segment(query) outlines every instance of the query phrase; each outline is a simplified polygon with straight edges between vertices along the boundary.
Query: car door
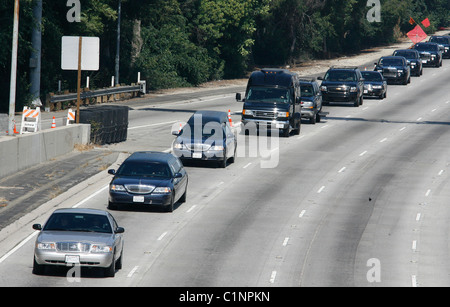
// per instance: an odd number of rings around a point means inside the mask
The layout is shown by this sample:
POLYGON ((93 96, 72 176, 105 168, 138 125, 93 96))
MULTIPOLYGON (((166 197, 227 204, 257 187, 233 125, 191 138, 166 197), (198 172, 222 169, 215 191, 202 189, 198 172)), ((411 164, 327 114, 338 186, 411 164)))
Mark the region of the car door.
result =
POLYGON ((175 158, 171 160, 169 164, 174 176, 179 172, 182 176, 178 178, 174 178, 173 181, 174 188, 175 192, 175 199, 178 200, 184 193, 186 189, 187 185, 187 174, 181 162, 178 158, 174 157, 175 158))
POLYGON ((318 85, 315 81, 313 84, 313 86, 315 103, 315 107, 316 107, 318 113, 322 108, 322 95, 318 85))

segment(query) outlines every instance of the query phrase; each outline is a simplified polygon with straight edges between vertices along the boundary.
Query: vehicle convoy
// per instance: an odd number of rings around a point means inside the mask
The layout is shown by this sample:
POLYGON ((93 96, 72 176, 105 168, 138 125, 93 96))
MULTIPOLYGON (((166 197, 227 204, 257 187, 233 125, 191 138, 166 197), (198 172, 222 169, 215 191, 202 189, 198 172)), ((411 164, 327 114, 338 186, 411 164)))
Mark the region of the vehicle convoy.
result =
POLYGON ((316 122, 320 122, 321 118, 320 113, 322 109, 322 94, 319 87, 318 82, 314 79, 310 80, 300 79, 301 97, 301 112, 302 118, 308 118, 311 124, 315 124, 316 122))
POLYGON ((358 107, 363 104, 364 79, 361 74, 361 72, 358 67, 338 67, 332 66, 326 73, 324 77, 320 77, 317 79, 322 80, 321 87, 323 105, 327 105, 331 102, 352 102, 355 107, 358 107))
POLYGON ((386 56, 379 59, 378 63, 375 63, 375 69, 373 70, 380 72, 387 81, 396 82, 406 85, 411 82, 411 76, 410 65, 407 60, 407 59, 402 56, 386 56))
POLYGON ((188 176, 180 160, 171 153, 149 151, 135 152, 124 161, 117 170, 111 169, 107 171, 114 176, 109 185, 109 209, 117 209, 120 204, 129 207, 134 205, 141 206, 148 206, 152 205, 163 207, 166 211, 171 212, 174 210, 174 204, 178 202, 185 202, 186 200, 188 181, 188 176))
POLYGON ((44 225, 34 224, 33 229, 40 231, 35 243, 33 269, 33 273, 39 275, 44 274, 47 267, 64 266, 76 266, 92 268, 103 268, 105 277, 114 277, 116 270, 122 268, 124 240, 122 234, 125 228, 119 227, 113 216, 109 212, 101 210, 93 209, 70 208, 68 209, 58 209, 54 211, 44 225))
POLYGON ((236 133, 230 125, 227 113, 216 111, 197 111, 180 130, 175 130, 171 133, 177 136, 172 145, 172 151, 174 155, 180 158, 182 162, 199 160, 208 161, 217 161, 220 167, 225 168, 229 159, 233 163, 236 157, 237 141, 236 133))
POLYGON ((410 67, 411 75, 420 76, 423 74, 423 65, 418 51, 414 49, 400 49, 394 51, 393 56, 402 56, 407 59, 407 60, 410 64, 410 67))
POLYGON ((240 92, 236 94, 236 101, 244 101, 242 116, 243 131, 248 132, 254 129, 258 129, 260 125, 265 125, 269 129, 279 129, 283 137, 289 137, 291 128, 296 135, 300 134, 301 122, 300 87, 297 74, 285 69, 280 69, 267 68, 253 72, 249 78, 244 98, 242 100, 240 92))
POLYGON ((379 98, 379 99, 383 99, 387 97, 387 89, 388 85, 386 80, 380 72, 376 71, 361 71, 362 75, 365 80, 364 83, 364 96, 368 96, 371 97, 375 96, 379 98))
POLYGON ((442 53, 442 57, 448 59, 450 58, 450 37, 448 36, 431 36, 429 40, 429 42, 437 43, 441 47, 442 53))
POLYGON ((414 45, 413 49, 417 50, 419 53, 422 60, 423 65, 426 66, 431 66, 438 67, 442 66, 442 52, 437 43, 428 42, 426 43, 418 43, 414 45))

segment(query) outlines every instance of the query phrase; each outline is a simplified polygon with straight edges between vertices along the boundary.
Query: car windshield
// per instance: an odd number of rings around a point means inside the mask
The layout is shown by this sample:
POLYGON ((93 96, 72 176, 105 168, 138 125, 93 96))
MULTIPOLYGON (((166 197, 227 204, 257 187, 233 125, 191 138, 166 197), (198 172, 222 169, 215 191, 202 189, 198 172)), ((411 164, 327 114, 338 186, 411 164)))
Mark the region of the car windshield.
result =
POLYGON ((363 79, 364 77, 366 81, 382 81, 382 77, 380 73, 374 73, 366 72, 362 72, 363 79))
POLYGON ((438 46, 437 45, 425 44, 419 44, 421 45, 416 45, 415 48, 416 50, 421 51, 436 51, 438 50, 438 46))
POLYGON ((168 165, 164 163, 157 162, 137 161, 125 161, 120 167, 117 171, 117 175, 120 176, 145 177, 165 177, 163 178, 171 177, 171 173, 168 165))
POLYGON ((257 87, 253 87, 249 89, 247 94, 246 101, 253 101, 268 102, 289 103, 290 99, 290 95, 289 90, 280 88, 273 88, 257 87))
POLYGON ((417 54, 414 52, 402 51, 398 51, 400 52, 395 52, 394 56, 402 56, 406 58, 407 59, 415 59, 417 58, 417 54))
POLYGON ((349 82, 356 81, 356 76, 354 72, 349 71, 345 71, 331 70, 333 71, 328 71, 325 76, 324 80, 327 81, 345 82, 349 82))
POLYGON ((45 226, 43 230, 46 231, 66 231, 89 232, 112 233, 112 228, 110 223, 107 217, 103 215, 94 214, 78 213, 54 213, 49 219, 45 226))
POLYGON ((379 64, 379 65, 384 66, 403 66, 403 61, 400 59, 394 59, 386 58, 384 59, 380 59, 379 64))
POLYGON ((430 39, 430 43, 431 42, 442 44, 448 44, 450 43, 450 39, 443 37, 433 37, 430 39))
POLYGON ((310 84, 302 84, 301 87, 301 97, 313 97, 314 95, 313 86, 310 84))

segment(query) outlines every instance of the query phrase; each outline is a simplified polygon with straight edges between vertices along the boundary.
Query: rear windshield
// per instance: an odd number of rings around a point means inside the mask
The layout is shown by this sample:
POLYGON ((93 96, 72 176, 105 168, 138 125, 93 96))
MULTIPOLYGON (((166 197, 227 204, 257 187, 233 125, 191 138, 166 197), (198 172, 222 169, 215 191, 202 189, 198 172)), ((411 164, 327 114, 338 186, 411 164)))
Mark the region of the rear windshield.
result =
POLYGON ((391 65, 392 66, 403 66, 403 61, 400 59, 391 59, 387 58, 385 59, 380 59, 379 64, 380 65, 387 66, 391 65))
POLYGON ((314 93, 313 86, 310 84, 302 84, 301 87, 301 97, 313 97, 314 93))
POLYGON ((450 39, 449 38, 441 37, 433 37, 430 39, 430 43, 431 42, 442 44, 448 44, 450 43, 450 39))
POLYGON ((417 53, 408 51, 399 51, 394 53, 394 56, 402 56, 406 58, 407 59, 416 59, 417 57, 417 53))
POLYGON ((438 50, 438 46, 436 45, 420 44, 421 45, 416 45, 415 48, 416 50, 423 51, 436 51, 438 50))

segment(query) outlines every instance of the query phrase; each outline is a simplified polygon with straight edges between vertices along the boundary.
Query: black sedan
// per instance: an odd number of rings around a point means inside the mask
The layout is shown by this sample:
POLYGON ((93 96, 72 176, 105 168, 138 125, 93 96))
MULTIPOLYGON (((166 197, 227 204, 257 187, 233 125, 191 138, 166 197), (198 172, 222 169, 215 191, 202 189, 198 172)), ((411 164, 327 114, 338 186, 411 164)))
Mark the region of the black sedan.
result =
POLYGON ((188 182, 188 176, 180 160, 170 153, 156 152, 147 151, 149 152, 138 152, 134 153, 124 161, 117 171, 112 169, 107 171, 114 176, 110 184, 108 209, 117 209, 119 204, 128 205, 155 205, 164 207, 169 212, 173 212, 175 202, 185 202, 188 182))
POLYGON ((418 43, 414 45, 414 49, 416 49, 419 53, 422 60, 423 65, 426 66, 433 66, 438 67, 442 66, 442 52, 440 49, 439 45, 436 43, 432 43, 428 42, 426 43, 418 43))
POLYGON ((400 49, 394 51, 393 56, 401 56, 405 57, 410 64, 411 74, 411 75, 420 76, 423 74, 423 67, 419 52, 417 50, 413 49, 400 49))
POLYGON ((443 55, 443 58, 450 59, 450 36, 431 36, 429 42, 431 42, 439 44, 441 46, 443 55))
POLYGON ((373 97, 375 96, 382 99, 387 97, 387 83, 385 79, 381 73, 377 71, 362 71, 361 73, 364 79, 365 79, 364 84, 364 96, 373 97))
POLYGON ((406 59, 406 58, 399 56, 386 56, 379 59, 378 63, 375 63, 375 69, 373 70, 380 72, 387 81, 398 82, 402 83, 404 85, 410 83, 410 65, 406 59))

